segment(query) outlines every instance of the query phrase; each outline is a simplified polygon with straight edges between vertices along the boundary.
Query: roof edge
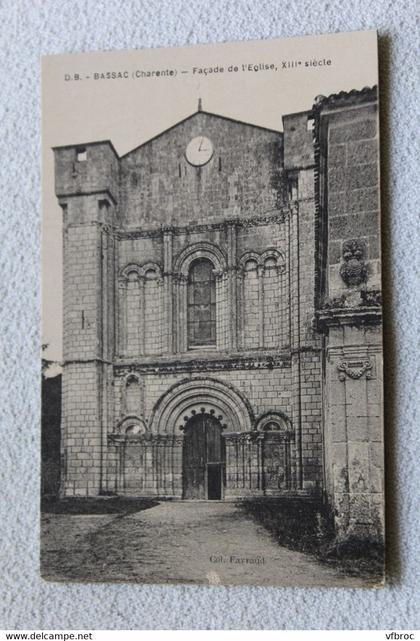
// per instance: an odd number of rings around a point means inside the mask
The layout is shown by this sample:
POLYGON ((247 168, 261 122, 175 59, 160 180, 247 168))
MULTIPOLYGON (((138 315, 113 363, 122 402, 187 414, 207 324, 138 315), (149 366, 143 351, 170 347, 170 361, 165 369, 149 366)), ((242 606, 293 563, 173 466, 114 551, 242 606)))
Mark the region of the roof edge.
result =
POLYGON ((51 147, 52 150, 67 149, 81 147, 86 147, 98 145, 102 144, 108 144, 111 148, 117 158, 120 159, 119 155, 110 139, 95 141, 86 142, 82 142, 73 144, 61 145, 51 147))
POLYGON ((198 114, 203 114, 216 117, 225 120, 239 124, 248 126, 278 134, 282 136, 283 132, 279 129, 274 129, 255 124, 219 114, 201 109, 198 109, 186 117, 178 121, 164 130, 152 137, 120 156, 120 159, 122 159, 146 145, 162 136, 171 130, 198 114))
POLYGON ((314 112, 329 109, 345 107, 352 103, 356 105, 371 102, 375 102, 378 98, 378 85, 374 85, 371 87, 365 87, 360 90, 353 89, 347 92, 343 91, 327 96, 320 95, 316 97, 312 109, 314 112))

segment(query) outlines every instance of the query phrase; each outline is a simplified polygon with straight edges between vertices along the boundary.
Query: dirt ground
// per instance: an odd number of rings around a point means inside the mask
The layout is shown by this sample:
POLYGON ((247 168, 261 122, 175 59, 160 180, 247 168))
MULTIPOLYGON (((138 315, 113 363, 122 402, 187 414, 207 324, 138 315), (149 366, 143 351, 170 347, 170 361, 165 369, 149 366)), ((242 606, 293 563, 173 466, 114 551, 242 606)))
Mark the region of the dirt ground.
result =
POLYGON ((236 503, 220 502, 163 502, 144 508, 124 510, 119 513, 71 514, 49 510, 42 515, 41 570, 43 578, 54 581, 126 581, 142 583, 172 583, 222 585, 334 586, 351 587, 361 582, 344 576, 335 569, 321 565, 308 555, 281 547, 265 529, 254 521, 236 503))

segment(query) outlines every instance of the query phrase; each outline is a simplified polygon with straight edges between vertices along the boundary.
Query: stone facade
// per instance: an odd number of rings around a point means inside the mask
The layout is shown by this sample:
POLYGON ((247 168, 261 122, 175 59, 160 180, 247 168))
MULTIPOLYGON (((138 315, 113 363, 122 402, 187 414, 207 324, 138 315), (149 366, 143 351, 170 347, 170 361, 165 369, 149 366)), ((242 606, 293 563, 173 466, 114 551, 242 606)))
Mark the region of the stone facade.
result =
POLYGON ((318 173, 317 178, 318 209, 316 223, 319 259, 318 268, 319 278, 316 290, 318 326, 325 338, 324 391, 324 418, 325 476, 326 490, 334 503, 338 536, 375 539, 384 531, 384 455, 383 448, 381 286, 380 243, 379 139, 377 105, 374 91, 365 90, 357 94, 331 96, 328 100, 321 97, 315 107, 317 134, 318 173))
POLYGON ((56 192, 64 217, 64 346, 62 456, 62 495, 79 496, 111 493, 172 498, 228 498, 270 495, 326 496, 335 511, 338 535, 381 536, 383 531, 381 357, 377 102, 375 89, 317 99, 311 110, 283 117, 283 133, 199 111, 120 158, 109 141, 56 148, 56 192), (212 142, 211 156, 203 163, 186 160, 186 146, 193 140, 212 142))

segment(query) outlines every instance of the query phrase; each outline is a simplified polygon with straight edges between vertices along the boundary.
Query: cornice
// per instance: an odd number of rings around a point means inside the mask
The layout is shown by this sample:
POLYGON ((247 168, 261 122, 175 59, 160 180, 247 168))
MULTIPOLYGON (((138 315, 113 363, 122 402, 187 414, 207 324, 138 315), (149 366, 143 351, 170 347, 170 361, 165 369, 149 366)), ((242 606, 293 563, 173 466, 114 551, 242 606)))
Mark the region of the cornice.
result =
POLYGON ((124 376, 130 372, 136 372, 142 374, 153 374, 157 375, 178 373, 203 372, 213 372, 231 370, 249 370, 272 369, 286 368, 291 366, 290 352, 286 354, 245 356, 223 356, 216 358, 201 356, 194 358, 190 358, 172 357, 171 360, 148 362, 118 362, 114 364, 114 375, 119 376, 124 376))
POLYGON ((119 240, 131 240, 139 238, 156 237, 161 237, 170 233, 174 235, 180 235, 188 233, 193 233, 218 230, 225 230, 229 227, 233 226, 243 228, 263 226, 268 224, 277 223, 284 223, 287 217, 291 212, 290 208, 286 207, 266 214, 261 216, 255 216, 251 218, 238 219, 237 215, 236 217, 219 222, 205 224, 201 223, 197 224, 191 223, 189 225, 179 226, 175 225, 171 226, 166 225, 159 228, 147 229, 117 230, 116 235, 119 240))
POLYGON ((319 330, 332 326, 355 325, 363 325, 367 324, 372 325, 381 323, 382 319, 382 311, 381 307, 363 306, 356 308, 349 308, 345 309, 341 308, 332 308, 319 310, 315 313, 319 330))
POLYGON ((124 434, 114 433, 108 434, 108 444, 123 445, 131 444, 154 445, 180 445, 183 441, 183 434, 168 434, 147 432, 143 434, 124 434))
POLYGON ((101 189, 103 190, 81 191, 73 192, 69 193, 63 192, 57 193, 56 191, 56 196, 59 201, 63 201, 74 198, 80 197, 95 196, 104 195, 108 196, 114 205, 115 206, 118 204, 117 199, 113 195, 109 189, 101 189))

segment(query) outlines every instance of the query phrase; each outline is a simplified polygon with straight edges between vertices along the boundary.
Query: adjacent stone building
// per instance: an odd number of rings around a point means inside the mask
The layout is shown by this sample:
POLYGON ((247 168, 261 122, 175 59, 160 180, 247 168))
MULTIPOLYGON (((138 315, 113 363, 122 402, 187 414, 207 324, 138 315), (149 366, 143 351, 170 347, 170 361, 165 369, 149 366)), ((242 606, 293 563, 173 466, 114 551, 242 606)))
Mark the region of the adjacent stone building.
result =
POLYGON ((334 509, 338 536, 381 537, 383 530, 383 468, 378 129, 376 88, 318 98, 308 111, 283 116, 283 132, 240 122, 201 110, 121 157, 109 141, 55 148, 56 192, 64 218, 64 346, 62 452, 62 495, 69 496, 113 494, 206 500, 265 495, 326 497, 334 509))

